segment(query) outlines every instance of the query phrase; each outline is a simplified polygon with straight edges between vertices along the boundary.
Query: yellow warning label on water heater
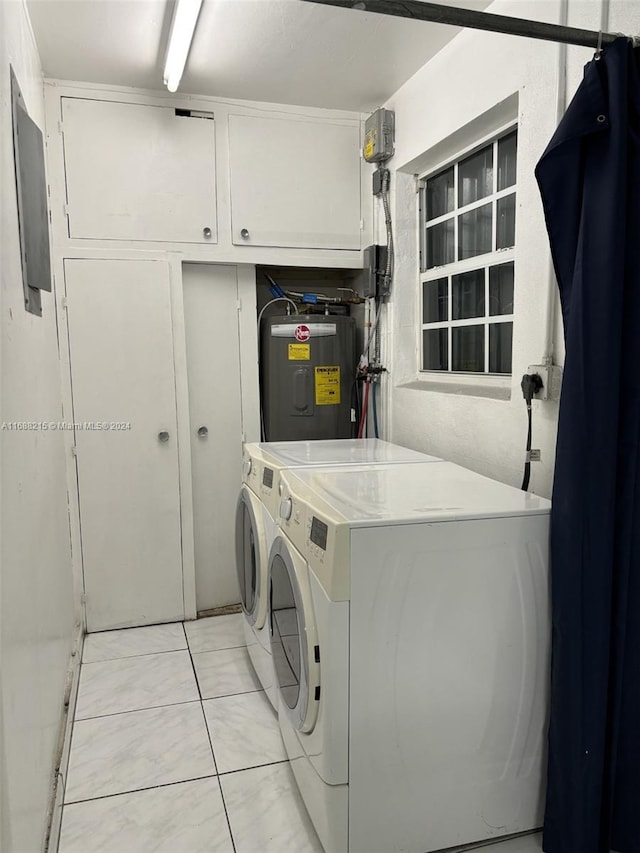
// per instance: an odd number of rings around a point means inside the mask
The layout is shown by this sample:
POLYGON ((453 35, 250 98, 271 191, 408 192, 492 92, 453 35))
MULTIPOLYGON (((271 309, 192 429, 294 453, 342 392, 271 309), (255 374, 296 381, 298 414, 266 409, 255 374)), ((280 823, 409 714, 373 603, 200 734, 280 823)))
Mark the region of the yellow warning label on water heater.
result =
POLYGON ((335 405, 340 404, 340 366, 323 366, 321 367, 315 367, 315 404, 319 406, 322 405, 335 405))
POLYGON ((297 344, 288 344, 288 360, 310 360, 310 344, 303 344, 297 343, 297 344))

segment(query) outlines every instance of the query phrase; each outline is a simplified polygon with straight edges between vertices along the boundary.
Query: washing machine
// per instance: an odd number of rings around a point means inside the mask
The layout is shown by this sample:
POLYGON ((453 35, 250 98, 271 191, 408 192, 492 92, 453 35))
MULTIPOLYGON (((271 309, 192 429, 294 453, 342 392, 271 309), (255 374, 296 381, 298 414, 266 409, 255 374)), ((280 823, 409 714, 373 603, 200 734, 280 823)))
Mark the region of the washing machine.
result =
POLYGON ((424 853, 484 842, 540 827, 542 821, 545 735, 548 697, 550 629, 548 582, 549 501, 493 481, 448 462, 429 464, 288 470, 281 473, 280 527, 270 550, 270 624, 281 733, 300 792, 326 853, 424 853))
POLYGON ((399 464, 442 461, 437 458, 378 439, 347 439, 261 443, 249 443, 244 446, 243 480, 236 512, 236 563, 245 621, 244 630, 248 651, 256 673, 272 704, 276 707, 275 685, 273 675, 267 614, 268 604, 268 588, 267 575, 269 550, 275 537, 281 471, 289 468, 319 466, 360 466, 380 463, 399 464))

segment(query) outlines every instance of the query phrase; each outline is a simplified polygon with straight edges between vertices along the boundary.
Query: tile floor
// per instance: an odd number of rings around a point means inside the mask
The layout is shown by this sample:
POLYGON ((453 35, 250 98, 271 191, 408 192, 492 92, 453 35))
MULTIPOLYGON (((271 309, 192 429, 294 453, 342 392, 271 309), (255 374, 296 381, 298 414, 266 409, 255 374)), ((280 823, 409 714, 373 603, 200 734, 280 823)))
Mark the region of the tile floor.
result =
MULTIPOLYGON (((322 853, 322 849, 307 815, 288 766, 275 715, 254 674, 244 644, 241 615, 228 615, 186 623, 136 628, 86 636, 65 793, 59 853, 253 853, 322 853)), ((539 836, 531 836, 482 848, 482 853, 540 853, 539 836)))

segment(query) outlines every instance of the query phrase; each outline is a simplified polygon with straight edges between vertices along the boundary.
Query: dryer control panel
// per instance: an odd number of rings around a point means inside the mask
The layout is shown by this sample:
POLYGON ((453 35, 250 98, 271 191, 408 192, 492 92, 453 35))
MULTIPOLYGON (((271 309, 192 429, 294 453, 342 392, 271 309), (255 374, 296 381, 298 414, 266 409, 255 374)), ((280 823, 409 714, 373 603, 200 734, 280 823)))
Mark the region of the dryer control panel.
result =
POLYGON ((281 492, 278 521, 283 531, 304 557, 318 578, 330 600, 337 601, 348 600, 350 589, 350 529, 331 507, 303 483, 296 475, 295 470, 280 471, 281 492))

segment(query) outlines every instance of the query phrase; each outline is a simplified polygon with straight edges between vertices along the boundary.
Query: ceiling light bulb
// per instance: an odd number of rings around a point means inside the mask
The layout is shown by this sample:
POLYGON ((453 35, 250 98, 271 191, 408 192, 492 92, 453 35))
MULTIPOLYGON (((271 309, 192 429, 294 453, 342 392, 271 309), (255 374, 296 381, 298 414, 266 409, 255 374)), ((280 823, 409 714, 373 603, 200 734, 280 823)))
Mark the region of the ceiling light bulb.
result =
POLYGON ((190 48, 198 17, 203 0, 177 0, 170 33, 164 72, 164 82, 170 92, 175 92, 179 85, 184 69, 190 48))

